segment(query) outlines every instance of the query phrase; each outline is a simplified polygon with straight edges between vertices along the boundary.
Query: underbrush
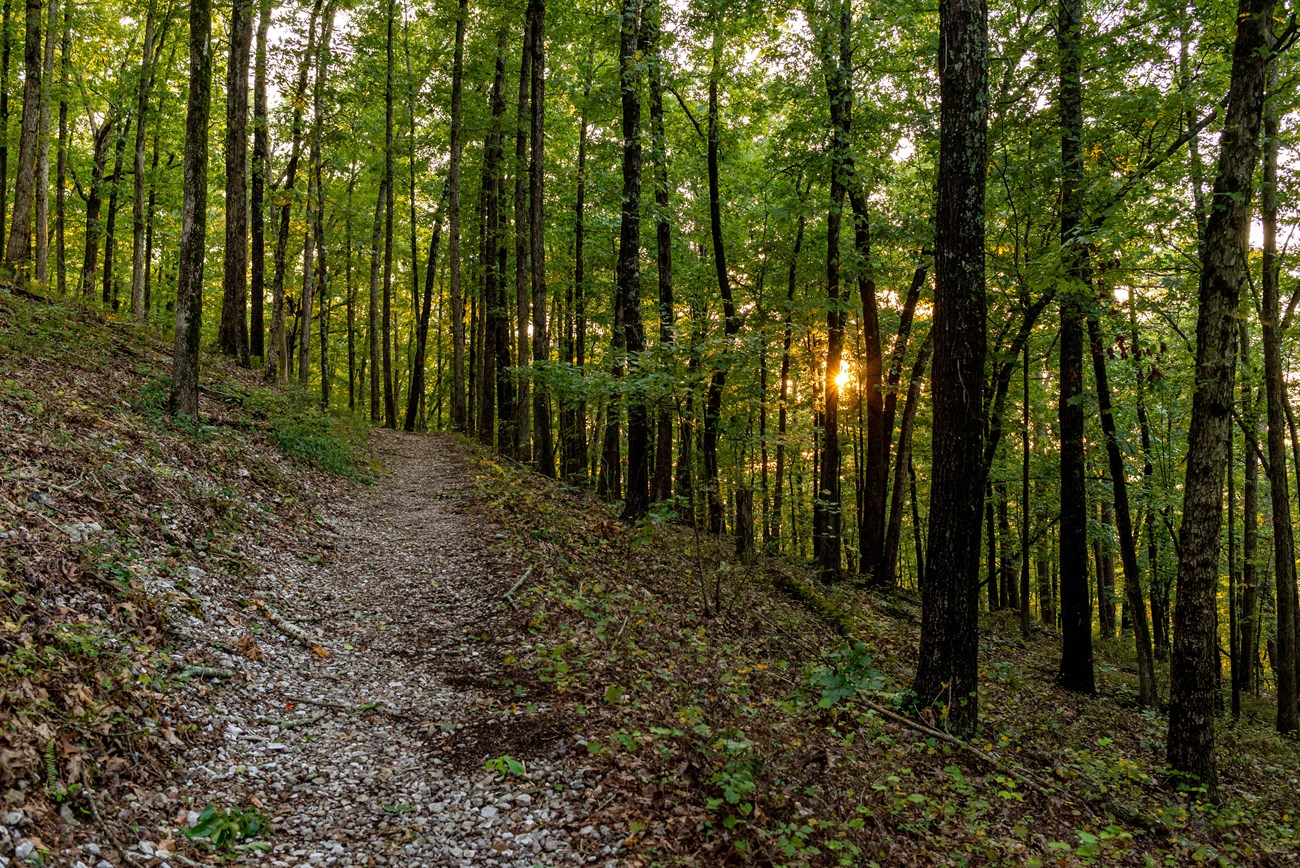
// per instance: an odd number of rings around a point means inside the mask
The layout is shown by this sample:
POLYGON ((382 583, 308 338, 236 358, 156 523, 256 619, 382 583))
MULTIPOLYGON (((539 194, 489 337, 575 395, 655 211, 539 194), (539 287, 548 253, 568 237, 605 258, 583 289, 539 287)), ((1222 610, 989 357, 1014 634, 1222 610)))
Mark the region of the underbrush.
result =
POLYGON ((506 682, 521 713, 564 713, 614 795, 599 821, 624 826, 629 857, 650 864, 894 865, 899 864, 1260 864, 1295 854, 1300 799, 1292 782, 1300 763, 1296 745, 1254 722, 1220 720, 1222 805, 1208 805, 1196 787, 1181 786, 1164 775, 1164 715, 1131 707, 1135 675, 1122 656, 1099 644, 1100 696, 1073 696, 1053 686, 1058 640, 1045 630, 1021 640, 1014 616, 996 612, 981 623, 981 731, 966 742, 911 716, 910 682, 919 627, 919 601, 906 591, 870 592, 846 586, 827 589, 800 563, 772 557, 750 568, 738 561, 730 538, 696 538, 689 528, 650 520, 628 527, 603 502, 480 454, 480 488, 506 525, 508 556, 532 568, 532 582, 516 595, 529 638, 504 657, 506 682), (704 615, 715 587, 722 589, 720 612, 704 615))
MULTIPOLYGON (((311 523, 316 495, 334 476, 367 477, 363 425, 319 411, 300 390, 265 386, 257 375, 217 358, 203 358, 200 421, 170 417, 165 410, 171 354, 160 338, 133 324, 107 321, 73 308, 0 298, 0 553, 0 786, 8 818, 19 812, 26 840, 52 854, 75 822, 103 827, 111 841, 123 798, 160 779, 174 751, 199 732, 177 701, 180 689, 205 690, 185 677, 187 668, 204 662, 203 653, 173 649, 176 614, 203 612, 194 577, 214 573, 232 589, 259 567, 252 552, 267 531, 311 523)), ((10 838, 0 834, 0 857, 12 856, 10 838)))

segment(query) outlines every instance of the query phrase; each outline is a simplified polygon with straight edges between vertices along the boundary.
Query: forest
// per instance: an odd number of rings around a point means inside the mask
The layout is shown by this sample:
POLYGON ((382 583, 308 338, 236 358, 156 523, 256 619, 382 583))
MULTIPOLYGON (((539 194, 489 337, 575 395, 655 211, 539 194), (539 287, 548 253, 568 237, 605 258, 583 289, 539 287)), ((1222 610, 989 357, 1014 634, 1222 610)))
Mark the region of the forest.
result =
MULTIPOLYGON (((1296 517, 1300 448, 1294 408, 1300 279, 1300 104, 1297 8, 1271 0, 998 0, 754 2, 750 0, 518 0, 92 0, 4 0, 0 35, 0 223, 7 332, 48 308, 140 347, 171 347, 150 396, 170 437, 197 436, 232 406, 227 387, 335 428, 407 467, 419 435, 449 434, 484 467, 515 480, 521 503, 582 497, 605 536, 666 533, 683 547, 692 625, 733 617, 715 571, 799 570, 785 587, 853 645, 853 623, 883 600, 916 607, 905 668, 880 711, 958 745, 982 745, 989 729, 987 633, 1049 649, 1050 665, 1022 675, 1039 689, 1098 703, 1121 692, 1125 714, 1159 722, 1158 785, 1212 811, 1238 797, 1240 746, 1218 748, 1250 721, 1289 740, 1300 728, 1296 517)), ((3 585, 7 657, 23 628, 16 586, 3 585)), ((438 471, 417 484, 435 489, 462 471, 438 471)), ((530 544, 547 553, 552 532, 536 526, 530 544)), ((511 611, 532 569, 503 599, 511 611)), ((255 428, 280 410, 249 410, 255 428)), ((513 515, 510 490, 491 502, 513 515)), ((403 514, 424 515, 418 491, 403 514)))

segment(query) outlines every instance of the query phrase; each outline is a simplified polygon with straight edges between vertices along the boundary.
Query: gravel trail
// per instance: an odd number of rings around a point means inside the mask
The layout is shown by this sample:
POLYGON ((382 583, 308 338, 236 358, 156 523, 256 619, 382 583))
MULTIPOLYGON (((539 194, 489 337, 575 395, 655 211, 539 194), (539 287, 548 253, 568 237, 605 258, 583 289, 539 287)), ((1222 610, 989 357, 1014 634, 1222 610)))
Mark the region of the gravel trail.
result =
MULTIPOLYGON (((156 798, 184 814, 208 805, 259 806, 271 820, 270 853, 242 855, 241 859, 267 865, 618 865, 618 833, 592 820, 610 800, 583 761, 586 751, 560 726, 529 739, 527 729, 547 726, 544 712, 512 723, 490 684, 496 663, 492 640, 508 627, 500 601, 519 576, 495 564, 488 548, 495 533, 491 517, 479 511, 468 462, 450 437, 376 433, 375 448, 386 473, 372 485, 353 488, 325 511, 312 539, 335 547, 313 558, 310 546, 266 548, 253 589, 263 603, 203 612, 185 632, 206 637, 211 662, 237 672, 231 681, 192 688, 206 704, 211 737, 191 751, 172 788, 156 798), (484 771, 484 757, 497 755, 494 734, 508 731, 510 751, 527 763, 526 775, 505 777, 484 771), (279 610, 287 631, 266 618, 267 610, 279 610)), ((145 840, 129 848, 154 866, 168 861, 166 843, 145 840)))

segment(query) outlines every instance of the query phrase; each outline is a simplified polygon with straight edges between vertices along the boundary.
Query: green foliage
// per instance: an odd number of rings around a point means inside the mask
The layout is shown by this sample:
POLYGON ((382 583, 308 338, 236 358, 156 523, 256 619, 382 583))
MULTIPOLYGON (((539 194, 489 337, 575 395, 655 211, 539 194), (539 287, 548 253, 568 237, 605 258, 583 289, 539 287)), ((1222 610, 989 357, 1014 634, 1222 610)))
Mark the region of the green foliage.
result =
POLYGON ((843 701, 879 692, 884 686, 884 681, 873 667, 873 661, 866 645, 859 641, 852 641, 829 653, 823 665, 809 664, 804 674, 804 686, 818 696, 817 707, 827 709, 843 701))
POLYGON ((485 761, 485 770, 498 773, 505 777, 513 776, 520 777, 526 773, 526 767, 524 762, 508 755, 503 755, 485 761))
POLYGON ((215 850, 221 851, 240 852, 253 850, 270 851, 269 843, 256 840, 266 829, 266 818, 254 808, 242 809, 209 805, 200 813, 196 824, 183 833, 192 840, 205 842, 215 850))

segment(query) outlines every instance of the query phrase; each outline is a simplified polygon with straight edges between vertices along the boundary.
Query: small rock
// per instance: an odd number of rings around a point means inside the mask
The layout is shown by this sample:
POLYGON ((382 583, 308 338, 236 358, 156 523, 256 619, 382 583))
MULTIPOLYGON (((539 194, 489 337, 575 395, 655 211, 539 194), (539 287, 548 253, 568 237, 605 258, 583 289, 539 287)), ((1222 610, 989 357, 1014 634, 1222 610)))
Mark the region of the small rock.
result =
POLYGON ((485 819, 491 819, 497 816, 498 810, 495 806, 487 805, 482 807, 479 812, 481 817, 485 819))
POLYGON ((153 856, 156 846, 154 842, 147 840, 142 840, 138 845, 138 850, 147 856, 153 856))
POLYGON ((21 840, 14 849, 15 857, 21 862, 35 863, 39 862, 41 857, 35 845, 30 840, 21 840))
POLYGON ((5 813, 3 819, 5 824, 11 826, 18 826, 22 824, 24 819, 24 815, 22 810, 14 810, 5 813))

